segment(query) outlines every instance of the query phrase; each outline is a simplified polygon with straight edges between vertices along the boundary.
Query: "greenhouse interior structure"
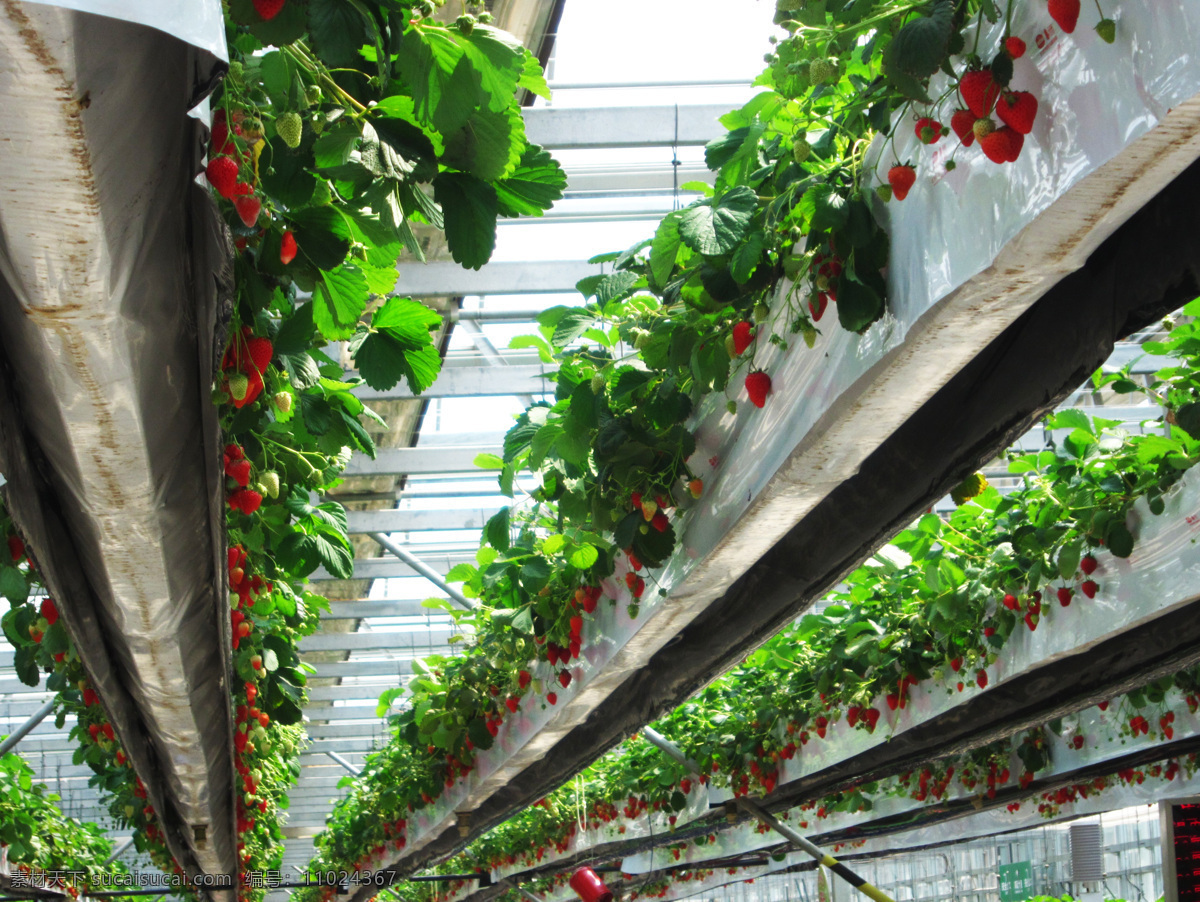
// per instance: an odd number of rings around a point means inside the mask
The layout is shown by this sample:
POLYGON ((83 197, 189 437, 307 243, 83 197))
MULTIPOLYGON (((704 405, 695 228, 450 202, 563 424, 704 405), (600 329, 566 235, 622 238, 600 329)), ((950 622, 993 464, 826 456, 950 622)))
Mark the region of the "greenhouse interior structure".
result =
POLYGON ((1200 4, 1087 0, 0 0, 0 796, 0 901, 370 902, 1189 902, 1200 899, 1200 475, 1200 129, 1200 4))

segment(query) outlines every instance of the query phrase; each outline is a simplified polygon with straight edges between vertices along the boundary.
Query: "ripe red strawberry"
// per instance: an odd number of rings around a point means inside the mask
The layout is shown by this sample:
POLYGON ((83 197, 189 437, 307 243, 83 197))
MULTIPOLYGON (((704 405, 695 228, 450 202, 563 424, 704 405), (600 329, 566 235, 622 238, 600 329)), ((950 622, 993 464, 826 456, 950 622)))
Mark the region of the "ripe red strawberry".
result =
POLYGON ((7 538, 7 542, 13 564, 19 563, 25 557, 25 545, 23 541, 19 536, 12 535, 7 538))
POLYGON ((1015 162, 1019 155, 1023 146, 1024 136, 1009 126, 1005 126, 980 139, 981 148, 986 156, 995 163, 1002 164, 1008 162, 1015 162))
POLYGON ((808 304, 811 316, 814 322, 819 322, 828 306, 828 294, 825 292, 814 292, 810 297, 808 304))
POLYGON ((1066 607, 1070 605, 1073 593, 1068 587, 1062 587, 1057 590, 1056 594, 1061 606, 1066 607))
POLYGON ((1038 107, 1038 100, 1032 93, 1023 91, 1003 93, 996 105, 996 114, 1000 120, 1022 135, 1028 135, 1032 130, 1038 107))
POLYGON ((977 118, 969 109, 959 109, 954 112, 951 118, 951 127, 964 146, 971 146, 975 140, 975 136, 973 128, 977 118))
POLYGON ((878 720, 881 715, 879 711, 872 707, 861 712, 861 719, 866 722, 870 731, 873 731, 878 720))
POLYGON ((979 669, 976 678, 977 685, 982 689, 988 685, 988 676, 985 669, 979 669))
POLYGON ((767 396, 771 389, 771 378, 763 371, 753 371, 745 377, 745 386, 750 400, 753 405, 760 409, 764 407, 767 396))
POLYGON ((1016 60, 1022 57, 1026 51, 1026 42, 1017 36, 1011 36, 1005 40, 1005 50, 1010 59, 1016 60))
POLYGON ((569 624, 570 634, 573 638, 580 636, 583 624, 583 618, 578 615, 570 617, 569 624))
POLYGON ((1086 597, 1090 599, 1094 598, 1098 590, 1098 584, 1091 580, 1086 580, 1080 585, 1080 589, 1086 597))
POLYGON ((237 198, 233 203, 239 216, 245 226, 252 227, 256 224, 261 210, 261 202, 257 197, 251 196, 237 198))
POLYGON ((897 693, 889 693, 886 697, 886 702, 890 710, 896 710, 899 704, 900 698, 897 693))
POLYGON ((1081 734, 1076 734, 1072 739, 1072 746, 1077 750, 1082 748, 1084 744, 1084 738, 1081 734))
MULTIPOLYGON (((270 363, 273 356, 273 345, 269 338, 259 336, 248 338, 246 345, 247 353, 253 370, 260 374, 265 372, 270 363)), ((252 370, 243 370, 250 374, 252 370)))
POLYGON ((923 117, 918 119, 915 125, 915 134, 922 144, 931 145, 935 144, 940 140, 943 135, 943 127, 940 122, 930 117, 923 117))
POLYGON ((210 184, 223 198, 230 199, 234 198, 234 190, 238 176, 238 165, 230 156, 219 156, 209 162, 206 168, 206 176, 210 184))
POLYGON ((985 638, 990 637, 994 635, 996 631, 994 627, 987 626, 983 630, 983 634, 985 638))
POLYGON ((1038 622, 1036 615, 1031 612, 1025 615, 1024 620, 1029 630, 1032 631, 1036 630, 1038 622))
POLYGON ((1086 575, 1091 575, 1098 568, 1098 562, 1095 557, 1091 555, 1087 555, 1082 558, 1079 565, 1079 569, 1086 575))
POLYGON ((851 727, 855 726, 859 719, 860 713, 860 707, 855 705, 856 706, 850 706, 847 711, 847 724, 851 727))
POLYGON ((506 706, 511 713, 516 713, 519 707, 519 699, 515 697, 510 697, 505 702, 506 706))
POLYGON ((231 461, 225 467, 225 474, 236 481, 239 486, 244 488, 248 485, 251 474, 251 464, 249 460, 241 459, 243 460, 231 461))
POLYGON ((963 661, 962 657, 956 657, 950 660, 950 665, 953 671, 957 672, 961 669, 963 661))
POLYGON ((524 689, 531 683, 531 674, 525 670, 521 670, 519 673, 519 688, 524 689))
POLYGON ((969 110, 978 118, 984 118, 990 114, 1000 94, 1000 86, 995 82, 990 68, 966 72, 959 81, 959 90, 964 102, 969 110))
POLYGON ((906 198, 916 179, 915 169, 908 165, 897 165, 890 168, 887 176, 893 195, 898 201, 902 201, 906 198))
POLYGON ((564 669, 559 672, 558 677, 559 682, 563 688, 567 688, 571 684, 572 676, 568 670, 564 669))
POLYGON ((262 494, 252 489, 241 488, 232 493, 229 497, 228 502, 231 508, 240 510, 247 515, 252 514, 261 506, 262 494))
POLYGON ((740 356, 749 346, 754 341, 754 336, 750 322, 746 321, 740 321, 734 325, 732 332, 734 350, 736 355, 740 356))
POLYGON ((291 263, 297 255, 298 249, 295 237, 291 231, 287 229, 284 233, 281 240, 280 259, 284 265, 291 263))
POLYGON ((553 692, 549 692, 546 697, 547 701, 552 705, 556 705, 557 701, 557 695, 553 692))
POLYGON ((660 510, 655 513, 650 524, 657 532, 665 532, 669 525, 669 518, 660 510))
POLYGON ((271 20, 281 11, 285 4, 286 0, 253 0, 253 4, 256 10, 263 20, 271 20))
POLYGON ((45 598, 40 607, 40 615, 47 620, 48 624, 54 625, 58 618, 58 612, 54 601, 49 598, 45 598))
POLYGON ((1071 34, 1075 29, 1081 10, 1081 0, 1049 0, 1048 9, 1051 16, 1063 31, 1071 34))
POLYGON ((1006 594, 1003 599, 1003 605, 1009 610, 1016 611, 1019 606, 1019 601, 1013 594, 1006 594))
POLYGON ((97 695, 92 688, 88 687, 83 690, 83 699, 85 706, 89 707, 98 704, 99 700, 97 695))

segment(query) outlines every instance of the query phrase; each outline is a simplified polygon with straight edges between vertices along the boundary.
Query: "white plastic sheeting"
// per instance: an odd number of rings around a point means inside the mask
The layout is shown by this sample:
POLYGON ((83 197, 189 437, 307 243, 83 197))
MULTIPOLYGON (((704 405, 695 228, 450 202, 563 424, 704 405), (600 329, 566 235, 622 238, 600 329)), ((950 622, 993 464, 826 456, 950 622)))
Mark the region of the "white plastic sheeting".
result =
MULTIPOLYGON (((877 168, 883 173, 898 161, 911 161, 917 166, 917 181, 905 201, 878 205, 888 220, 893 260, 911 260, 919 265, 893 266, 888 271, 893 313, 899 323, 910 323, 938 300, 988 268, 1022 230, 1078 184, 1166 119, 1170 111, 1200 91, 1200 7, 1189 3, 1149 3, 1124 1, 1105 8, 1117 23, 1115 44, 1104 44, 1091 27, 1098 17, 1094 5, 1085 5, 1075 32, 1067 36, 1055 25, 1044 2, 1013 3, 1011 33, 1027 41, 1027 54, 1015 61, 1011 89, 1032 92, 1038 99, 1038 114, 1017 163, 998 165, 985 158, 978 144, 962 149, 953 133, 931 148, 920 144, 911 125, 912 115, 898 125, 893 148, 884 152, 877 168), (945 164, 953 156, 957 167, 948 173, 945 164)), ((978 46, 985 59, 991 59, 1004 34, 1004 22, 986 23, 978 46)), ((929 96, 938 97, 949 82, 941 73, 933 79, 929 96)), ((1010 255, 1037 252, 1019 239, 1007 250, 1010 255)), ((974 28, 965 30, 968 47, 974 42, 974 28)))
POLYGON ((36 537, 36 556, 132 762, 144 772, 155 802, 165 794, 190 843, 194 827, 208 827, 207 841, 171 850, 186 866, 193 860, 208 873, 230 873, 234 867, 232 737, 227 684, 227 607, 223 590, 223 517, 217 473, 216 415, 209 400, 216 276, 206 256, 215 213, 193 181, 199 141, 185 110, 197 91, 209 83, 215 62, 159 33, 121 19, 93 17, 61 7, 9 2, 0 11, 0 142, 0 341, 20 415, 0 424, 7 451, 21 446, 33 457, 40 481, 11 479, 12 511, 64 524, 36 537), (138 718, 118 717, 133 704, 138 718))
POLYGON ((171 35, 191 45, 209 52, 219 59, 227 61, 228 55, 225 37, 225 23, 220 0, 53 0, 25 0, 28 2, 101 15, 151 27, 171 35))

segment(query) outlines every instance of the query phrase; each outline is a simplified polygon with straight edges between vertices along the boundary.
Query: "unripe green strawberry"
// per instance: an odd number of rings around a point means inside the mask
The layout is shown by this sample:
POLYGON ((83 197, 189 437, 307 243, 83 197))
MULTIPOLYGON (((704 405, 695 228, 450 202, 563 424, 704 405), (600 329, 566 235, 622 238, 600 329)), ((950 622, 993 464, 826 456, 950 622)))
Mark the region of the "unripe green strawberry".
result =
POLYGON ((465 14, 458 17, 455 23, 461 34, 468 37, 473 31, 476 21, 473 15, 465 14))
POLYGON ((1114 20, 1108 18, 1104 18, 1099 21, 1095 27, 1096 34, 1107 44, 1114 44, 1116 35, 1116 24, 1114 20))
POLYGON ((810 81, 814 84, 821 84, 836 81, 838 74, 838 69, 835 63, 827 59, 820 58, 815 60, 810 64, 809 73, 810 81))
POLYGON ((273 396, 272 400, 277 409, 286 414, 290 412, 292 408, 293 400, 292 395, 288 392, 280 392, 273 396))
POLYGON ((273 471, 265 471, 260 477, 260 485, 265 493, 272 499, 278 498, 280 489, 280 478, 277 472, 273 471))
POLYGON ((606 386, 607 381, 601 372, 593 375, 590 383, 593 394, 599 394, 603 392, 606 386))
POLYGON ((310 85, 305 87, 305 97, 306 101, 309 106, 314 106, 320 103, 322 98, 322 93, 320 88, 315 85, 310 85))
POLYGON ((893 193, 890 185, 880 185, 875 188, 876 195, 884 202, 890 201, 893 193))
POLYGON ((792 145, 794 159, 797 164, 803 164, 808 160, 811 155, 812 148, 804 135, 800 135, 795 138, 792 145))
POLYGON ((244 84, 244 66, 242 61, 234 60, 229 63, 229 68, 227 77, 233 83, 240 86, 244 84))
POLYGON ((726 407, 727 411, 731 414, 737 414, 737 405, 736 401, 732 400, 727 401, 726 407))
POLYGON ((297 148, 302 138, 303 123, 299 115, 293 111, 289 111, 278 117, 275 124, 277 133, 289 148, 297 148))
POLYGON ((725 348, 730 358, 732 359, 738 356, 736 352, 734 339, 732 334, 726 336, 725 341, 725 348))
POLYGON ((228 379, 228 387, 230 395, 234 400, 243 400, 247 395, 249 388, 249 378, 243 373, 234 373, 228 379))
POLYGON ((765 302, 759 301, 755 306, 753 314, 756 322, 761 324, 769 318, 770 314, 770 308, 765 302))
POLYGON ((976 120, 973 126, 973 132, 980 141, 997 130, 995 124, 990 117, 985 117, 976 120))
POLYGON ((649 344, 651 337, 650 333, 645 331, 639 331, 635 339, 634 345, 637 350, 642 350, 649 344))

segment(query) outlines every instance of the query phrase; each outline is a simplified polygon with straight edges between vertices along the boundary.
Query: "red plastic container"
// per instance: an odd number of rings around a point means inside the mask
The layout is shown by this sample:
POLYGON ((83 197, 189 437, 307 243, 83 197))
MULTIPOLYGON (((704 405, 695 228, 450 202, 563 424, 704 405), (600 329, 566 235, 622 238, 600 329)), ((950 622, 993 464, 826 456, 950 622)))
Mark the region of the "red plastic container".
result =
POLYGON ((576 871, 570 879, 569 884, 574 891, 578 894, 582 902, 612 902, 613 895, 592 869, 588 867, 583 867, 576 871))

